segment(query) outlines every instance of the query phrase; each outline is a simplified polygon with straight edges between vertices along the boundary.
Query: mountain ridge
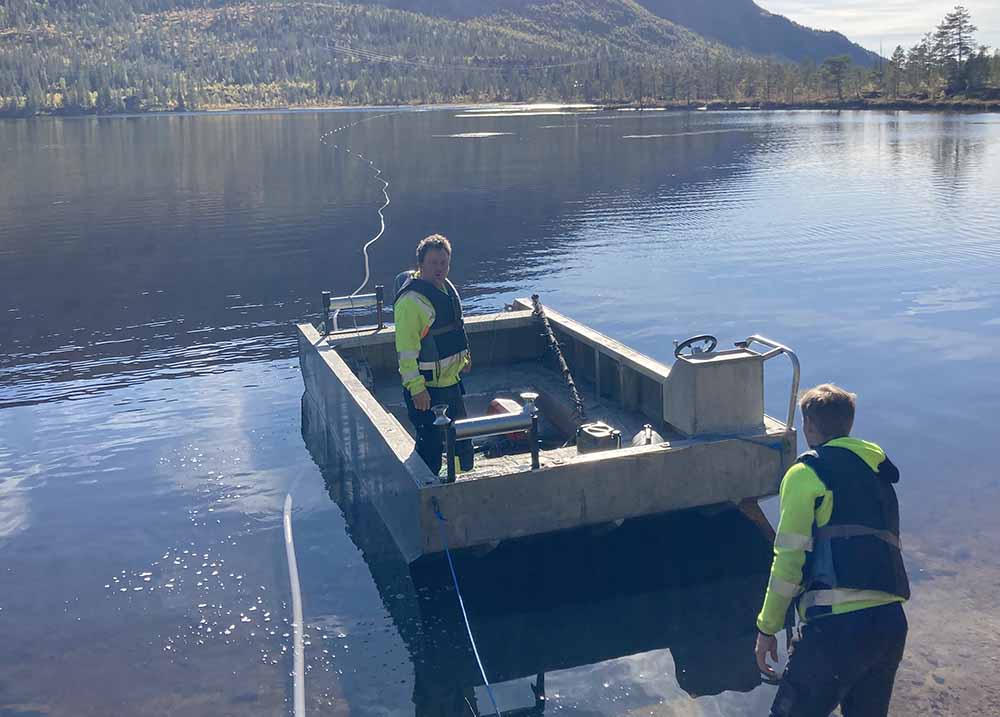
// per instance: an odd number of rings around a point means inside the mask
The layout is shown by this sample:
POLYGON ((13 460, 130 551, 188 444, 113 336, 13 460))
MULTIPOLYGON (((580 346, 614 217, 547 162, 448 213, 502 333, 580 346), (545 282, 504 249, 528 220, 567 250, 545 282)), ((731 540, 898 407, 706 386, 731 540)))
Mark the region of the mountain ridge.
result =
POLYGON ((820 61, 830 56, 846 55, 856 64, 871 66, 878 60, 878 55, 853 42, 837 31, 825 31, 809 28, 781 15, 769 12, 751 0, 701 0, 697 2, 685 2, 681 0, 635 0, 653 13, 689 28, 708 38, 718 40, 733 48, 747 50, 756 54, 779 54, 794 61, 809 59, 820 61), (775 53, 772 38, 777 38, 783 46, 783 51, 775 53), (736 12, 728 14, 723 11, 728 7, 736 12))
MULTIPOLYGON (((821 77, 809 63, 796 67, 732 48, 652 11, 669 14, 665 0, 224 0, 34 0, 6 0, 0 7, 0 113, 19 115, 46 113, 113 113, 168 109, 515 101, 677 102, 794 99, 820 94, 821 77)), ((746 0, 708 0, 757 13, 765 12, 746 0)))
MULTIPOLYGON (((773 56, 797 62, 808 59, 818 63, 830 56, 847 55, 855 64, 873 66, 878 60, 878 55, 852 42, 840 32, 811 29, 783 16, 766 10, 751 0, 602 0, 604 5, 621 4, 643 10, 655 17, 737 50, 765 56, 773 56)), ((430 16, 462 20, 523 13, 557 3, 550 0, 346 0, 354 4, 368 5, 375 4, 430 16)))

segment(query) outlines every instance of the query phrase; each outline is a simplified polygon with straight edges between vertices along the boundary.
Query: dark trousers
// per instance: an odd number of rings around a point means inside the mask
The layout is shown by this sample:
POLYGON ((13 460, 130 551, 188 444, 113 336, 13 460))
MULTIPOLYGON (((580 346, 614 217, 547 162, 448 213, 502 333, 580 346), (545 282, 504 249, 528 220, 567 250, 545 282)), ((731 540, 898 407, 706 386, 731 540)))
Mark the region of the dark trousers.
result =
MULTIPOLYGON (((415 408, 409 390, 403 389, 409 419, 416 429, 416 450, 433 474, 439 474, 442 464, 442 454, 444 450, 444 435, 442 430, 433 426, 435 416, 432 410, 419 411, 415 408)), ((447 416, 453 420, 466 418, 467 414, 463 398, 464 388, 460 382, 453 386, 445 388, 427 387, 432 405, 448 404, 447 416)), ((470 440, 456 442, 456 455, 460 460, 462 470, 471 470, 473 466, 473 447, 470 440)))
POLYGON ((903 655, 907 631, 907 623, 901 604, 894 603, 844 614, 816 618, 803 627, 801 639, 795 643, 770 712, 772 717, 826 717, 840 704, 843 717, 883 717, 887 715, 896 671, 903 655))

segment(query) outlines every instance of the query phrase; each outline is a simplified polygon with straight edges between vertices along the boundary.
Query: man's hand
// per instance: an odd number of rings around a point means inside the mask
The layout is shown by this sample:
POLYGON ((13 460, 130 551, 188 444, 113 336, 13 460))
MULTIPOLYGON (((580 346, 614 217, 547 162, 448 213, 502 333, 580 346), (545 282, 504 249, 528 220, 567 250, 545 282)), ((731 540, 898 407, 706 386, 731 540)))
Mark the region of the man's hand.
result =
POLYGON ((413 397, 413 406, 419 411, 429 411, 431 407, 431 396, 425 387, 425 389, 413 397))
POLYGON ((431 406, 431 400, 428 391, 425 389, 412 397, 414 405, 417 410, 424 411, 429 410, 431 406))
POLYGON ((470 372, 471 370, 472 363, 471 356, 469 356, 466 363, 461 372, 461 373, 466 374, 470 372))
POLYGON ((777 645, 777 640, 775 636, 758 632, 755 649, 755 653, 757 665, 761 673, 775 680, 777 676, 775 670, 766 661, 768 654, 776 664, 778 660, 777 645))

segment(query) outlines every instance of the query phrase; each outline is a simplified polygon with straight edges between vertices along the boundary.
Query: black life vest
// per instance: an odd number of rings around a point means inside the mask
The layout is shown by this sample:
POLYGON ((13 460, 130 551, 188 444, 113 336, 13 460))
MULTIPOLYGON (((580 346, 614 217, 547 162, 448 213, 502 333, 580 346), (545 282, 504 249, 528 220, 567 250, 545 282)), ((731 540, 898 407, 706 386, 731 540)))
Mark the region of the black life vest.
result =
POLYGON ((405 280, 397 291, 394 300, 394 305, 406 292, 413 291, 425 297, 433 306, 435 317, 427 333, 421 340, 421 347, 418 359, 418 367, 425 380, 434 381, 441 364, 468 349, 468 340, 464 327, 462 303, 457 289, 450 280, 445 279, 447 293, 437 288, 433 283, 416 277, 411 272, 409 278, 405 280))
POLYGON ((822 527, 813 527, 813 549, 807 555, 803 576, 803 594, 800 598, 807 618, 832 612, 832 605, 842 601, 837 598, 837 589, 876 591, 909 599, 910 590, 901 552, 898 503, 893 484, 899 481, 899 471, 887 457, 875 472, 859 455, 847 448, 825 445, 801 455, 797 461, 809 465, 833 495, 833 508, 829 522, 822 527))

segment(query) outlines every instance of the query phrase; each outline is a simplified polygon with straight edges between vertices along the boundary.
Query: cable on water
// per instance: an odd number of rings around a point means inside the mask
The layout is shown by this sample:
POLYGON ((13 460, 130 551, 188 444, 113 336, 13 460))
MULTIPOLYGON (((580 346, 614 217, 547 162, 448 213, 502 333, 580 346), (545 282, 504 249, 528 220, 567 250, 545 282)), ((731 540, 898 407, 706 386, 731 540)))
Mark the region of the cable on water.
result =
MULTIPOLYGON (((380 228, 377 234, 362 246, 362 252, 364 257, 365 275, 363 282, 348 296, 353 297, 359 294, 369 282, 371 274, 370 263, 369 248, 384 234, 386 226, 384 211, 389 205, 391 201, 388 192, 390 184, 386 179, 382 178, 382 170, 375 166, 373 162, 369 160, 369 164, 375 171, 375 178, 383 184, 382 192, 385 198, 385 202, 378 210, 378 215, 380 219, 380 228)), ((340 309, 336 309, 333 316, 334 330, 338 329, 338 320, 340 309)))
POLYGON ((284 499, 283 518, 284 537, 292 600, 293 656, 293 700, 295 717, 304 717, 305 711, 303 616, 302 599, 293 538, 291 517, 292 507, 291 488, 284 499))
POLYGON ((432 506, 439 523, 442 543, 447 557, 447 561, 449 566, 460 608, 465 624, 470 642, 482 677, 489 697, 497 717, 503 717, 499 708, 490 683, 488 679, 474 639, 469 620, 464 603, 446 536, 444 523, 448 520, 442 515, 437 498, 432 498, 432 506))
MULTIPOLYGON (((283 528, 292 604, 293 652, 293 701, 295 717, 305 717, 304 652, 304 617, 299 576, 295 551, 292 524, 293 493, 297 478, 286 494, 283 509, 283 528)), ((370 262, 368 254, 369 247, 382 236, 385 230, 385 220, 383 212, 390 202, 388 192, 389 182, 381 178, 381 169, 375 167, 372 161, 368 160, 370 166, 377 171, 375 177, 384 184, 383 191, 386 201, 378 211, 381 224, 379 233, 363 246, 365 262, 365 277, 363 282, 350 296, 356 296, 370 280, 370 262)), ((326 145, 326 137, 349 127, 382 117, 385 113, 334 130, 321 136, 320 142, 326 145)), ((362 155, 355 153, 360 159, 364 160, 362 155)))
MULTIPOLYGON (((286 549, 289 565, 290 580, 292 584, 294 624, 298 626, 295 635, 295 650, 296 678, 295 689, 296 717, 304 717, 304 684, 301 676, 301 664, 305 661, 301 638, 302 632, 302 612, 291 527, 291 511, 292 501, 290 492, 286 495, 284 514, 286 549), (299 706, 301 700, 302 705, 300 713, 299 706)), ((459 605, 478 666, 490 699, 497 717, 503 717, 488 679, 473 636, 444 529, 445 520, 436 497, 433 501, 434 511, 439 523, 442 541, 446 554, 459 605)), ((385 232, 384 210, 390 205, 388 190, 390 183, 381 176, 382 170, 374 165, 373 161, 366 160, 375 171, 375 177, 383 183, 384 204, 379 208, 380 231, 362 247, 365 260, 365 279, 350 296, 355 296, 363 290, 370 280, 370 261, 368 250, 385 232)), ((326 138, 349 128, 393 113, 384 113, 330 131, 321 136, 321 143, 327 144, 326 138)), ((349 154, 353 154, 365 162, 363 155, 352 151, 348 148, 341 148, 349 154)), ((338 310, 333 317, 336 328, 338 310)), ((338 145, 333 144, 334 149, 341 149, 338 145)))
MULTIPOLYGON (((384 212, 391 202, 388 190, 390 182, 382 177, 382 169, 376 166, 372 160, 366 160, 363 155, 348 148, 333 144, 333 149, 338 149, 355 156, 362 161, 367 161, 369 166, 375 171, 374 177, 383 184, 382 191, 385 201, 377 211, 380 221, 380 228, 375 236, 362 246, 362 251, 364 259, 365 273, 363 282, 348 297, 358 296, 371 279, 369 248, 384 234, 386 227, 384 212)), ((338 128, 321 135, 320 142, 328 145, 326 138, 360 124, 396 113, 383 113, 338 128)), ((338 320, 341 309, 337 308, 333 315, 333 326, 335 331, 339 329, 338 320)))

